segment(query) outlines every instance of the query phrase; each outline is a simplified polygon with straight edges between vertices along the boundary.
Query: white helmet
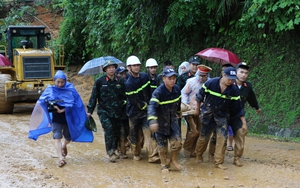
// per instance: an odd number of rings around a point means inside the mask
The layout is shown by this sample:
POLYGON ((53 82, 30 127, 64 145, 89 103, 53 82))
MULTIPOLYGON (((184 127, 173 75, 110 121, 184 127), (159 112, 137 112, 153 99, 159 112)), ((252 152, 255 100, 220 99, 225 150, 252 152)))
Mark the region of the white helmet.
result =
POLYGON ((158 66, 158 64, 156 60, 152 58, 149 58, 146 62, 146 68, 149 67, 158 66))
POLYGON ((133 55, 129 57, 128 56, 126 63, 127 66, 132 65, 134 65, 141 64, 140 60, 138 59, 139 58, 133 55))

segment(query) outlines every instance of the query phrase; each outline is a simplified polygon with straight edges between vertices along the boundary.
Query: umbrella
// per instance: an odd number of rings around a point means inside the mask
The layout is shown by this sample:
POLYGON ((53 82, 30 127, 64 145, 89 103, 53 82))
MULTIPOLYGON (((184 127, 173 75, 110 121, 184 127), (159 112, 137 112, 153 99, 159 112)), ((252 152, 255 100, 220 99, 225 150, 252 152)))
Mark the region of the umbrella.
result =
POLYGON ((84 65, 78 73, 80 75, 85 75, 83 76, 92 75, 98 74, 103 72, 103 66, 107 60, 113 61, 119 65, 124 65, 123 62, 113 56, 105 56, 103 57, 95 58, 91 60, 84 64, 84 65))
POLYGON ((11 66, 12 65, 10 61, 4 56, 1 54, 0 55, 0 66, 11 66))
POLYGON ((231 64, 234 66, 241 62, 241 61, 237 55, 230 51, 222 48, 208 48, 201 51, 196 54, 197 55, 206 60, 218 63, 222 65, 230 63, 231 64))

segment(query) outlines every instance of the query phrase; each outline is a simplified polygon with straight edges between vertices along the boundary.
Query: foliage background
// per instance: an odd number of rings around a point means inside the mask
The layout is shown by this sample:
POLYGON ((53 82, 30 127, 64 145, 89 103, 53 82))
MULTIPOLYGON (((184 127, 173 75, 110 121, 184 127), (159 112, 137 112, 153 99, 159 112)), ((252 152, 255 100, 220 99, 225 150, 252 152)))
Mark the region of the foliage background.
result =
MULTIPOLYGON (((254 133, 266 133, 269 125, 299 129, 300 112, 299 101, 299 81, 298 71, 300 67, 299 61, 300 55, 300 2, 289 0, 189 0, 143 0, 139 1, 129 0, 92 0, 88 1, 76 0, 49 0, 47 1, 35 1, 34 5, 45 5, 52 9, 63 9, 64 19, 56 42, 65 45, 66 57, 65 61, 70 64, 83 64, 90 59, 107 55, 113 55, 126 62, 127 56, 135 54, 143 62, 152 57, 159 61, 160 72, 164 61, 170 59, 177 67, 182 62, 188 60, 190 56, 208 47, 216 47, 225 48, 232 51, 251 66, 249 79, 252 83, 262 110, 262 114, 258 116, 255 111, 247 107, 247 118, 250 131, 254 133)), ((8 25, 29 23, 33 10, 31 6, 19 6, 16 0, 14 6, 7 13, 5 18, 0 19, 1 31, 8 25)), ((219 76, 221 67, 213 62, 202 61, 203 64, 213 67, 212 76, 219 76)), ((5 3, 1 0, 0 7, 6 7, 5 3)))

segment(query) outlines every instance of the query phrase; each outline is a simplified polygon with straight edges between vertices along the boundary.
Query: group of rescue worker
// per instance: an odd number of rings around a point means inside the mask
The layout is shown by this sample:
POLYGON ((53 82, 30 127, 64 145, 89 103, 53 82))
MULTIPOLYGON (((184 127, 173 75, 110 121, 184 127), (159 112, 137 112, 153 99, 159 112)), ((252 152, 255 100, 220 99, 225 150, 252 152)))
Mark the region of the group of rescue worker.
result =
POLYGON ((138 57, 132 55, 126 59, 126 68, 112 61, 107 61, 103 66, 103 70, 106 74, 98 78, 95 82, 87 107, 88 116, 92 115, 97 104, 97 113, 104 131, 106 151, 111 162, 115 162, 120 158, 127 158, 127 146, 131 149, 133 160, 141 160, 141 149, 146 147, 148 162, 153 163, 161 162, 161 172, 169 172, 171 162, 178 169, 182 169, 176 158, 183 148, 185 157, 196 157, 199 163, 203 163, 203 154, 209 145, 209 157, 214 160, 215 168, 226 169, 223 165, 227 140, 229 124, 233 130, 234 148, 234 165, 242 166, 240 159, 243 154, 245 139, 248 130, 245 118, 244 106, 246 101, 260 113, 260 109, 250 82, 246 81, 250 67, 244 62, 238 64, 235 69, 231 64, 223 65, 222 77, 209 78, 209 74, 212 69, 204 65, 200 65, 200 60, 198 56, 190 57, 187 71, 179 75, 175 72, 175 68, 171 61, 165 61, 162 73, 157 74, 158 64, 156 60, 151 58, 146 61, 146 73, 139 71, 142 64, 138 57), (182 146, 181 126, 184 118, 187 125, 186 138, 182 146), (171 159, 168 154, 168 144, 171 151, 171 159))

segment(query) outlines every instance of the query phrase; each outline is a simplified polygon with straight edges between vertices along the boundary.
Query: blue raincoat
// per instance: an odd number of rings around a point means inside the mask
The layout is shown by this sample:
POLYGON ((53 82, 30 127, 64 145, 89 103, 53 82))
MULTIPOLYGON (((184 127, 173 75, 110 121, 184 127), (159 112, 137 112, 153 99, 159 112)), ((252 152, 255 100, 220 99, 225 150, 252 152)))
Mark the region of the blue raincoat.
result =
MULTIPOLYGON (((70 82, 66 82, 65 86, 61 88, 54 86, 48 86, 38 100, 32 113, 30 120, 29 132, 28 137, 34 140, 37 140, 39 136, 51 132, 52 127, 51 126, 52 122, 51 120, 52 114, 48 112, 48 106, 45 100, 61 100, 64 102, 58 102, 57 105, 65 107, 65 113, 68 126, 71 137, 71 141, 78 142, 93 142, 94 137, 92 131, 87 130, 84 125, 87 118, 85 107, 79 95, 74 87, 70 82)), ((58 71, 55 75, 54 80, 57 78, 67 79, 63 71, 58 71)))

